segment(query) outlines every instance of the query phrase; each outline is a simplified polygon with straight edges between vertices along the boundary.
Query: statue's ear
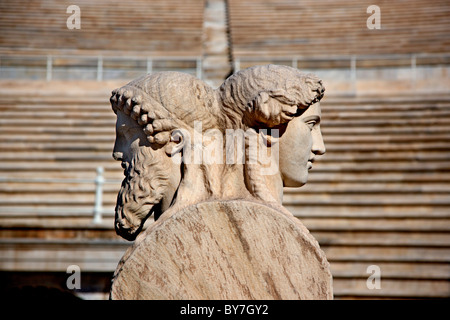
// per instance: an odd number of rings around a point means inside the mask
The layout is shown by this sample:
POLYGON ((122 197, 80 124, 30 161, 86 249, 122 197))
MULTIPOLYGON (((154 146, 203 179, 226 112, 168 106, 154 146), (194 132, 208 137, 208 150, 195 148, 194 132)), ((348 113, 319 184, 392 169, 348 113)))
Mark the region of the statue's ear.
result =
POLYGON ((268 93, 264 91, 259 94, 260 96, 261 101, 259 102, 263 103, 267 103, 268 102, 270 97, 268 93))
POLYGON ((249 113, 249 118, 251 118, 250 123, 253 121, 256 121, 256 123, 267 123, 272 117, 273 110, 274 105, 268 93, 263 91, 258 94, 258 95, 253 101, 251 105, 251 109, 249 113))
POLYGON ((269 102, 270 97, 268 93, 263 91, 259 93, 257 98, 256 101, 257 105, 253 106, 257 109, 262 110, 260 109, 265 109, 264 106, 266 104, 269 102))
POLYGON ((182 151, 185 145, 187 140, 189 140, 186 134, 185 130, 180 129, 176 129, 171 132, 170 140, 168 142, 165 147, 165 151, 168 156, 174 156, 182 151))

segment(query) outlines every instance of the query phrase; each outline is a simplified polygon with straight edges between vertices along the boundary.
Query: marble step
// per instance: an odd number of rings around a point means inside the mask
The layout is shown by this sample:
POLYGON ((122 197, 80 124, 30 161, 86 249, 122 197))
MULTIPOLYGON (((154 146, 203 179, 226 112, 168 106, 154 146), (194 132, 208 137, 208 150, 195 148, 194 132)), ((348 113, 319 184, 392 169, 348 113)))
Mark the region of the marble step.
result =
POLYGON ((404 280, 400 279, 396 280, 387 279, 382 281, 382 285, 381 290, 372 290, 368 289, 366 282, 370 274, 367 274, 367 276, 361 279, 354 279, 340 278, 333 280, 333 285, 334 295, 336 299, 382 299, 409 299, 444 298, 448 298, 449 284, 448 280, 436 280, 432 281, 414 280, 404 280))

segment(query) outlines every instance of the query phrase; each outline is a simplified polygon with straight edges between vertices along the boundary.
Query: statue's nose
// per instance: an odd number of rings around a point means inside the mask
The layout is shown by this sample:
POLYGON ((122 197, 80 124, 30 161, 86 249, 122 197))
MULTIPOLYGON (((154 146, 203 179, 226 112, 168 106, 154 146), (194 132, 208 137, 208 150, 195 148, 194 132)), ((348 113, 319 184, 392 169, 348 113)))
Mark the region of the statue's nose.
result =
POLYGON ((321 155, 325 154, 326 150, 322 135, 320 129, 320 127, 313 135, 313 139, 312 152, 317 155, 321 155))
POLYGON ((114 151, 112 154, 113 159, 117 161, 123 161, 123 154, 122 152, 114 151))

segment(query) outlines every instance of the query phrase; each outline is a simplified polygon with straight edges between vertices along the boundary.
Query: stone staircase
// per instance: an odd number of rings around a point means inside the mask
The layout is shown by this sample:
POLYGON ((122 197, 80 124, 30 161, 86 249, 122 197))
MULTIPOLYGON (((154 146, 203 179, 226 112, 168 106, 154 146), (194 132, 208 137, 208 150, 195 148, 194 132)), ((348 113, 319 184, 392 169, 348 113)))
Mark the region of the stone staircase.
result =
POLYGON ((336 298, 441 298, 450 296, 450 161, 450 101, 448 96, 425 96, 391 96, 363 97, 326 97, 322 103, 323 120, 321 125, 327 152, 314 166, 308 184, 299 190, 289 190, 285 192, 284 205, 303 222, 317 239, 330 261, 336 298), (365 283, 371 274, 366 269, 372 265, 379 266, 381 273, 381 289, 369 289, 365 283))
POLYGON ((203 1, 189 0, 156 0, 150 1, 138 0, 130 2, 125 2, 117 0, 108 1, 104 0, 94 2, 86 0, 80 0, 76 4, 80 9, 81 15, 81 28, 72 30, 67 28, 66 22, 72 13, 66 13, 67 8, 74 3, 51 0, 33 0, 29 1, 21 0, 14 1, 7 0, 0 2, 0 9, 2 13, 0 20, 0 51, 17 53, 18 49, 25 53, 35 54, 70 53, 78 55, 115 54, 144 56, 148 55, 157 56, 201 56, 202 50, 203 15, 204 5, 203 1))
POLYGON ((313 57, 332 55, 365 55, 424 53, 441 53, 450 51, 448 32, 450 25, 449 13, 450 7, 448 1, 440 0, 429 2, 418 0, 410 0, 407 4, 401 1, 380 0, 375 3, 369 0, 356 1, 342 0, 331 3, 325 0, 282 1, 272 0, 229 0, 229 9, 231 40, 234 59, 247 56, 260 57, 292 56, 313 57), (367 8, 375 4, 380 7, 381 29, 375 30, 368 29, 366 23, 371 14, 367 14, 367 8))
MULTIPOLYGON (((317 239, 331 263, 336 298, 441 298, 450 297, 450 95, 425 96, 403 95, 374 97, 368 96, 347 97, 328 95, 322 103, 323 116, 322 129, 327 151, 315 164, 307 185, 299 189, 286 189, 284 205, 300 219, 317 239), (368 289, 366 282, 370 274, 366 270, 372 264, 381 269, 381 289, 368 289)), ((3 92, 0 108, 0 270, 4 273, 29 275, 33 272, 64 274, 69 265, 78 265, 93 283, 97 291, 107 293, 108 282, 122 254, 130 244, 116 236, 113 227, 113 210, 122 175, 120 164, 112 160, 111 154, 114 141, 115 116, 109 105, 107 88, 81 96, 54 91, 50 94, 18 94, 3 92), (103 167, 105 180, 112 182, 104 185, 103 205, 104 210, 102 223, 93 223, 96 169, 99 165, 103 167)))
MULTIPOLYGON (((82 273, 82 288, 77 294, 85 298, 107 298, 112 275, 119 260, 130 243, 116 236, 113 225, 115 201, 122 177, 122 172, 111 156, 115 135, 115 116, 110 108, 108 99, 111 84, 102 84, 108 89, 97 89, 95 94, 80 97, 78 93, 72 94, 57 93, 58 89, 42 94, 25 95, 21 92, 3 96, 0 105, 0 156, 2 164, 0 168, 0 268, 6 286, 45 285, 65 291, 66 270, 71 265, 78 265, 82 273), (96 169, 100 166, 104 167, 104 177, 108 183, 103 184, 103 214, 101 223, 94 223, 94 206, 96 169)), ((69 92, 75 86, 69 84, 63 92, 69 92)))

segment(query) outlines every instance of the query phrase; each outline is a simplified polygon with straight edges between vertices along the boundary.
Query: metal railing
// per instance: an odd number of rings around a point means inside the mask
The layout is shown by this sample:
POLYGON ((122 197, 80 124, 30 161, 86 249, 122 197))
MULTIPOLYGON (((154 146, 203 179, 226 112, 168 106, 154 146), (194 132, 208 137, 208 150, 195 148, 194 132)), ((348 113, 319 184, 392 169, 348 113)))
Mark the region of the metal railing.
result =
POLYGON ((238 72, 245 63, 245 68, 254 65, 271 63, 288 65, 295 68, 306 69, 311 69, 318 73, 321 69, 338 70, 343 70, 349 73, 349 81, 353 90, 356 88, 356 83, 358 79, 357 72, 361 70, 389 68, 404 68, 409 69, 409 78, 413 86, 415 85, 418 73, 417 71, 420 66, 450 66, 450 53, 417 53, 413 54, 388 54, 366 55, 344 55, 342 56, 336 55, 309 57, 298 55, 283 57, 235 57, 234 62, 234 72, 238 72))
POLYGON ((203 61, 201 56, 151 57, 115 56, 106 56, 100 55, 96 56, 80 55, 26 55, 4 54, 0 56, 0 78, 6 79, 15 78, 27 78, 44 79, 51 81, 56 79, 55 73, 59 72, 63 79, 81 79, 86 80, 86 78, 99 81, 119 79, 124 73, 126 78, 132 78, 141 74, 150 73, 154 71, 176 70, 191 73, 201 80, 203 77, 203 61), (104 76, 109 72, 113 75, 110 77, 104 76), (21 72, 24 76, 21 77, 21 72))
MULTIPOLYGON (((409 65, 413 68, 417 67, 419 59, 426 60, 423 64, 425 65, 436 64, 443 64, 447 65, 450 64, 450 53, 415 53, 413 54, 384 54, 362 55, 336 55, 318 56, 314 57, 297 55, 290 56, 268 57, 262 56, 234 57, 234 68, 235 72, 240 71, 241 62, 256 62, 261 61, 280 62, 284 62, 288 61, 291 66, 295 68, 301 68, 311 62, 328 62, 330 63, 339 61, 347 63, 341 63, 341 68, 345 66, 352 70, 356 70, 358 60, 360 62, 370 60, 398 61, 403 60, 410 61, 409 65)), ((395 67, 399 65, 391 62, 389 65, 395 67)))
MULTIPOLYGON (((67 179, 45 178, 16 178, 0 177, 0 183, 38 183, 42 184, 51 183, 78 184, 95 184, 95 195, 93 207, 91 211, 93 216, 92 223, 97 224, 102 223, 102 217, 105 212, 103 205, 103 186, 106 184, 119 184, 122 182, 119 180, 108 180, 103 177, 104 171, 103 167, 99 166, 97 169, 97 173, 95 179, 67 179)), ((36 208, 33 212, 37 212, 36 208)), ((47 212, 47 208, 44 210, 47 212)))
MULTIPOLYGON (((0 54, 0 78, 7 79, 19 77, 22 73, 24 78, 44 79, 51 81, 59 78, 103 80, 112 80, 122 78, 133 78, 139 75, 155 71, 174 70, 190 73, 203 80, 203 60, 202 56, 146 57, 103 55, 70 55, 64 54, 42 55, 0 54)), ((376 68, 388 67, 392 68, 405 67, 409 68, 411 81, 416 81, 418 66, 441 65, 450 66, 450 53, 416 53, 414 54, 387 54, 365 55, 331 55, 312 57, 297 55, 282 57, 235 57, 233 62, 234 72, 239 71, 244 63, 246 67, 256 64, 267 63, 286 64, 296 68, 318 70, 322 69, 347 70, 350 74, 349 79, 352 83, 356 83, 358 70, 376 68)))

